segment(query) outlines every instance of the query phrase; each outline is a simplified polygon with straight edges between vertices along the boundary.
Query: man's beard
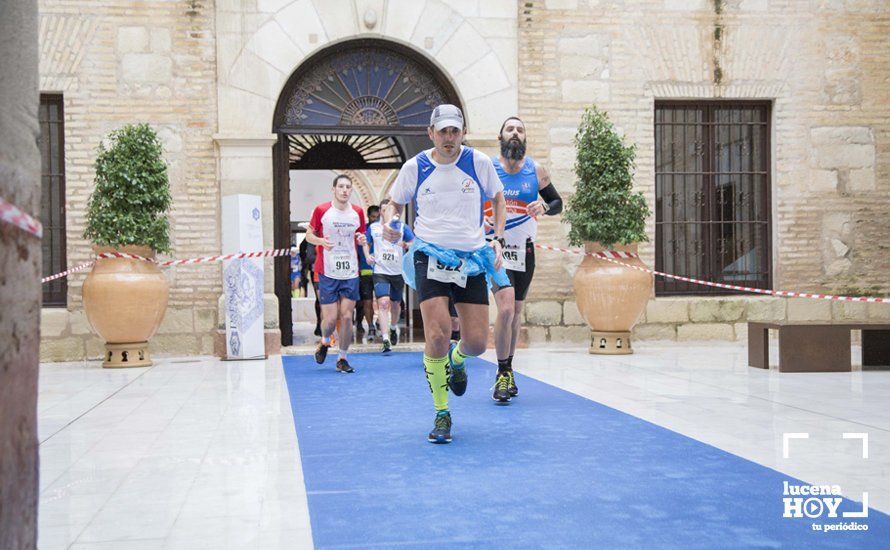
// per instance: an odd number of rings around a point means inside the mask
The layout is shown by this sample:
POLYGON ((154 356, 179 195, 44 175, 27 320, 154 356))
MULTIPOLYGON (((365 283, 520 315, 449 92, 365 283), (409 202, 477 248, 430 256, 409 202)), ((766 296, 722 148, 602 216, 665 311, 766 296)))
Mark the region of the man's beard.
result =
POLYGON ((520 160, 525 157, 526 147, 526 143, 522 141, 510 139, 506 140, 501 139, 500 144, 501 155, 508 160, 520 160))

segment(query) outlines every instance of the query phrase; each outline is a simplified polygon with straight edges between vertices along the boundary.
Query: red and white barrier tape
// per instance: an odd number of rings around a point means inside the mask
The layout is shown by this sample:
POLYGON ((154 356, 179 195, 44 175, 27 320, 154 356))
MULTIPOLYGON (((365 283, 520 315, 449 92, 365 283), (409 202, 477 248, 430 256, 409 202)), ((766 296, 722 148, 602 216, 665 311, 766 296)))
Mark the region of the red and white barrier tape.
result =
POLYGON ((161 267, 167 267, 177 265, 189 265, 201 263, 210 263, 242 258, 275 257, 290 255, 290 249, 274 249, 252 252, 245 252, 211 256, 180 260, 173 260, 161 262, 133 254, 117 252, 108 252, 97 254, 97 259, 112 258, 121 258, 141 260, 156 263, 161 267))
POLYGON ((41 222, 25 212, 18 207, 0 198, 0 221, 13 225, 38 238, 42 238, 42 226, 41 222))
MULTIPOLYGON (((291 249, 287 248, 283 249, 275 249, 253 252, 231 253, 233 254, 211 256, 180 260, 172 260, 163 262, 159 262, 137 255, 119 252, 104 252, 97 255, 97 259, 116 258, 132 259, 145 261, 155 263, 160 267, 168 267, 178 265, 189 265, 203 263, 209 263, 241 258, 276 257, 285 256, 289 255, 291 249)), ((92 266, 95 262, 89 262, 54 275, 45 277, 41 281, 44 283, 61 278, 75 272, 81 271, 92 266)))
POLYGON ((804 293, 791 291, 771 290, 720 283, 679 276, 625 263, 614 259, 620 257, 631 258, 639 256, 631 253, 612 251, 608 251, 596 253, 589 253, 558 248, 546 245, 534 244, 538 248, 563 252, 568 252, 580 255, 596 257, 624 267, 668 278, 701 285, 734 290, 783 297, 793 297, 852 302, 879 303, 890 303, 890 298, 868 297, 836 296, 832 295, 804 293))
POLYGON ((638 254, 627 252, 610 250, 593 253, 587 253, 582 251, 576 250, 565 249, 548 245, 543 245, 535 243, 536 248, 584 256, 593 256, 605 259, 614 258, 612 259, 623 258, 638 258, 638 254))
MULTIPOLYGON (((536 248, 584 256, 596 257, 624 267, 668 278, 701 285, 781 297, 793 297, 853 302, 878 303, 890 303, 890 298, 841 296, 755 288, 708 281, 675 275, 625 263, 618 260, 624 258, 639 258, 637 254, 619 251, 604 251, 593 253, 567 249, 535 243, 536 248)), ((99 254, 96 258, 127 258, 158 263, 159 267, 168 267, 178 265, 188 265, 221 261, 241 258, 277 257, 290 255, 290 248, 245 252, 188 259, 160 262, 132 254, 117 252, 107 252, 99 254)), ((89 262, 55 275, 43 278, 43 283, 63 277, 71 273, 84 270, 94 264, 89 262)))
POLYGON ((80 265, 57 274, 50 276, 45 277, 41 279, 41 282, 44 283, 52 281, 66 276, 72 273, 82 271, 92 266, 95 263, 91 261, 80 265))

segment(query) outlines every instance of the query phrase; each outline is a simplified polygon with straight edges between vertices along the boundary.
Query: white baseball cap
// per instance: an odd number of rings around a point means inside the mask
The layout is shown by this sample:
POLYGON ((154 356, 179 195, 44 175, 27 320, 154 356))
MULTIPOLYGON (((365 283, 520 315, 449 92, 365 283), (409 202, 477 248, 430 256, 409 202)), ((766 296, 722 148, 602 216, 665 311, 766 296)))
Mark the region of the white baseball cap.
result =
POLYGON ((461 111, 457 106, 450 104, 443 104, 438 106, 433 110, 430 121, 430 126, 433 126, 436 131, 440 130, 444 128, 452 126, 462 130, 464 127, 464 119, 461 111))

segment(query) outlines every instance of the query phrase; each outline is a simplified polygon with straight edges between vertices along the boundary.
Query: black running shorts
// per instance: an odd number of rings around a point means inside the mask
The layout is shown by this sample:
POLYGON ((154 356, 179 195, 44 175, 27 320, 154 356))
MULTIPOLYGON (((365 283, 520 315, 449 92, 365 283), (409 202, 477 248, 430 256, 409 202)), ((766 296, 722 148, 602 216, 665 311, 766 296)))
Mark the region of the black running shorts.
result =
POLYGON ((414 254, 415 282, 420 302, 435 297, 453 297, 455 303, 465 303, 489 305, 488 288, 484 272, 468 278, 465 289, 454 283, 447 283, 428 279, 427 275, 430 258, 424 253, 417 251, 414 254))
POLYGON ((507 274, 514 289, 516 301, 525 301, 535 270, 535 261, 534 242, 527 239, 525 249, 526 259, 524 272, 507 270, 507 274))
POLYGON ((359 289, 360 299, 363 301, 368 300, 372 300, 374 296, 373 292, 374 288, 373 277, 372 275, 360 275, 359 280, 359 289))

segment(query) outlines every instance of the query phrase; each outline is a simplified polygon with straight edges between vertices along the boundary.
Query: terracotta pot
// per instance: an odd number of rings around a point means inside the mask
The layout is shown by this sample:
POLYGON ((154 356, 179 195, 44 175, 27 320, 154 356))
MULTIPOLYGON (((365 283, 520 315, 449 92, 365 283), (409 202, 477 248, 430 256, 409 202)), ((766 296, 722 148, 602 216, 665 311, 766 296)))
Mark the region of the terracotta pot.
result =
MULTIPOLYGON (((586 256, 574 275, 574 287, 578 309, 592 331, 590 353, 619 354, 633 353, 629 333, 645 309, 653 288, 653 276, 648 273, 623 267, 600 258, 586 256)), ((637 253, 636 243, 628 245, 614 245, 611 250, 637 253)), ((585 243, 585 252, 592 253, 609 250, 596 243, 585 243)), ((631 265, 646 267, 639 258, 619 258, 621 262, 631 265)))
MULTIPOLYGON (((165 277, 156 264, 139 260, 119 258, 98 259, 83 285, 83 297, 85 313, 90 324, 96 333, 106 341, 105 367, 147 366, 152 364, 148 353, 147 342, 156 332, 164 316, 168 301, 169 287, 165 277)), ((117 249, 97 246, 93 248, 96 253, 119 251, 149 258, 155 258, 155 252, 148 247, 128 246, 117 249)))

